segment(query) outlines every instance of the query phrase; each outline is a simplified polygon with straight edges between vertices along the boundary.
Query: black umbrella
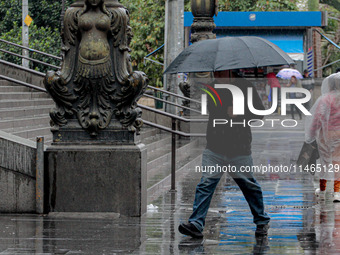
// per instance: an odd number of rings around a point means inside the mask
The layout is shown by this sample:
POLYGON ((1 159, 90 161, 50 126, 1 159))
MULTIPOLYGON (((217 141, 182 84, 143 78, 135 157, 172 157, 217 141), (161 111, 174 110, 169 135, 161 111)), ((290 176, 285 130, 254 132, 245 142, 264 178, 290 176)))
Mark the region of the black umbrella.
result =
POLYGON ((276 45, 265 39, 259 37, 247 36, 241 37, 227 37, 216 39, 204 40, 193 44, 182 51, 179 55, 167 68, 164 73, 193 72, 202 72, 219 71, 244 68, 252 68, 268 66, 277 66, 294 64, 294 61, 283 51, 276 45))

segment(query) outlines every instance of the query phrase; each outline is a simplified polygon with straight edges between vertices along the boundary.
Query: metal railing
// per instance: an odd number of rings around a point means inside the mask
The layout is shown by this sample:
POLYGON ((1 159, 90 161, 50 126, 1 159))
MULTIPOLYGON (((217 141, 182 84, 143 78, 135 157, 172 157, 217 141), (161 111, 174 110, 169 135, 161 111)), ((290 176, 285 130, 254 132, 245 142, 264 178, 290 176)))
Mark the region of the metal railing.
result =
POLYGON ((16 83, 23 86, 33 89, 37 90, 41 92, 47 92, 46 89, 40 87, 24 82, 18 80, 2 75, 0 75, 0 79, 3 79, 11 82, 16 83))
POLYGON ((50 54, 37 50, 26 47, 18 44, 14 43, 1 39, 0 38, 0 42, 2 42, 6 44, 21 48, 29 51, 43 55, 49 57, 56 59, 61 61, 62 59, 63 58, 50 54))
MULTIPOLYGON (((171 133, 172 137, 171 150, 171 190, 172 192, 176 191, 176 134, 184 137, 205 137, 207 134, 195 133, 190 133, 182 132, 177 130, 177 121, 189 122, 207 122, 209 119, 189 119, 166 112, 162 111, 146 106, 138 104, 139 107, 146 110, 171 118, 171 129, 158 124, 143 120, 145 124, 159 129, 171 133)), ((183 96, 164 90, 155 87, 149 86, 147 87, 160 92, 196 103, 201 104, 200 101, 183 96)), ((198 113, 202 113, 197 110, 192 108, 179 105, 175 103, 164 100, 160 100, 159 98, 151 96, 144 94, 144 96, 155 99, 180 108, 189 110, 198 113)))
POLYGON ((15 53, 5 50, 4 50, 0 48, 0 51, 5 53, 8 54, 18 57, 22 58, 35 62, 39 64, 45 65, 53 68, 60 69, 60 67, 58 66, 53 65, 39 60, 28 57, 15 53))
POLYGON ((171 92, 155 87, 149 85, 148 88, 150 88, 154 90, 162 92, 166 94, 167 94, 183 99, 191 101, 196 103, 201 104, 201 102, 197 100, 193 99, 183 96, 180 95, 175 93, 171 92))
MULTIPOLYGON (((205 134, 195 133, 188 133, 177 130, 177 121, 180 121, 188 123, 193 122, 207 122, 207 119, 190 119, 170 113, 159 110, 154 108, 139 104, 136 105, 141 108, 155 113, 164 116, 171 118, 171 128, 158 124, 149 121, 143 120, 143 123, 149 126, 171 133, 172 137, 171 150, 171 191, 175 191, 176 189, 176 136, 191 137, 205 137, 205 134)), ((8 80, 9 81, 38 91, 47 93, 46 89, 24 82, 2 75, 0 75, 0 79, 8 80)), ((8 62, 9 61, 0 60, 0 63, 8 65, 19 69, 25 71, 29 72, 45 78, 45 74, 25 67, 8 62)), ((183 96, 158 88, 152 86, 148 86, 148 88, 157 91, 179 98, 183 99, 200 104, 200 101, 183 96)), ((155 100, 159 100, 165 103, 170 104, 179 108, 186 109, 195 112, 200 113, 198 110, 187 107, 171 102, 162 99, 145 94, 144 96, 155 99, 155 100)))
POLYGON ((24 67, 20 65, 14 64, 10 62, 3 60, 0 59, 0 63, 5 64, 9 66, 14 67, 18 69, 32 73, 42 77, 45 77, 45 74, 41 72, 35 70, 29 69, 31 68, 24 67))
MULTIPOLYGON (((38 54, 51 58, 56 59, 54 60, 61 61, 62 59, 63 58, 50 54, 37 50, 27 47, 11 42, 1 39, 0 38, 0 42, 13 46, 38 54)), ((59 71, 60 67, 58 66, 57 66, 32 58, 28 57, 6 50, 0 48, 0 52, 1 52, 14 56, 24 59, 43 65, 53 68, 58 69, 59 71)))
POLYGON ((184 106, 180 106, 177 104, 170 101, 165 100, 160 98, 154 97, 156 96, 149 95, 145 93, 143 96, 146 97, 151 98, 158 101, 162 102, 178 107, 194 112, 198 113, 202 113, 201 112, 195 109, 193 109, 189 107, 184 106))

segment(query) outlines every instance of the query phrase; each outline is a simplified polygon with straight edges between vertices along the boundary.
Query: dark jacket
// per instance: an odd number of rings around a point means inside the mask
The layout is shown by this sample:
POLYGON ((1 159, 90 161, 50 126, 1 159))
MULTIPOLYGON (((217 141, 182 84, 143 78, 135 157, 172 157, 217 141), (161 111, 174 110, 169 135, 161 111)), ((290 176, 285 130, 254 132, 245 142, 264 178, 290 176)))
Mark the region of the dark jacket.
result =
POLYGON ((301 84, 302 82, 302 87, 308 90, 313 90, 314 88, 314 79, 311 77, 303 75, 304 79, 302 79, 301 84))
POLYGON ((226 113, 229 106, 232 106, 232 93, 227 89, 216 89, 221 98, 222 106, 219 103, 216 107, 212 99, 208 100, 209 121, 207 131, 207 148, 216 153, 224 155, 229 157, 233 157, 251 154, 251 147, 252 137, 251 130, 247 122, 252 119, 261 119, 264 117, 262 116, 255 115, 249 111, 247 100, 247 87, 253 87, 253 104, 255 109, 259 110, 263 110, 265 109, 259 96, 254 86, 248 81, 242 78, 238 78, 231 84, 240 88, 243 92, 245 100, 245 115, 243 116, 239 115, 232 118, 226 113), (224 125, 217 125, 213 127, 213 119, 224 119, 228 120, 228 123, 224 125), (231 118, 233 122, 241 122, 245 121, 245 128, 243 125, 233 125, 232 128, 230 124, 231 118))

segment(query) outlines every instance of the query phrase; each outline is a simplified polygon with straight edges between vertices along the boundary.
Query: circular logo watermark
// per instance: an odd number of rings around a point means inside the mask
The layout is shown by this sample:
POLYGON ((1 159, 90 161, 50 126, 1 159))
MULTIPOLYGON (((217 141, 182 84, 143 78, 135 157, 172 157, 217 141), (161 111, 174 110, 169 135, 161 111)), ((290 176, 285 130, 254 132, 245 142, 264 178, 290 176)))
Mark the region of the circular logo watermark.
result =
POLYGON ((250 14, 249 17, 250 21, 255 21, 256 19, 256 14, 250 14))

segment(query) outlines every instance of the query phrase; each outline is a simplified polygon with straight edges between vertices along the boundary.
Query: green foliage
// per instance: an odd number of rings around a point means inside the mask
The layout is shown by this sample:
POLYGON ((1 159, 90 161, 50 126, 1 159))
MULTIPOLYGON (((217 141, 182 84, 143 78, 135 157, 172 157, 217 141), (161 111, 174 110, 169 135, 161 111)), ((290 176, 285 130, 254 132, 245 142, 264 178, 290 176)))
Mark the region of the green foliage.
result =
POLYGON ((331 6, 336 9, 338 10, 336 11, 340 11, 340 1, 338 0, 320 0, 321 5, 322 4, 325 4, 331 6))
POLYGON ((219 2, 219 11, 250 11, 255 8, 257 0, 250 0, 236 1, 222 0, 220 1, 219 2))
MULTIPOLYGON (((41 1, 29 1, 29 14, 33 19, 33 21, 29 28, 29 47, 38 50, 51 54, 59 56, 60 54, 60 23, 61 25, 60 17, 62 6, 61 1, 49 0, 43 0, 41 1)), ((19 44, 22 44, 21 24, 22 0, 0 0, 0 38, 9 41, 19 44)), ((48 63, 59 66, 59 61, 31 52, 29 57, 48 63)), ((0 53, 0 58, 14 63, 21 64, 21 58, 13 56, 9 54, 0 53)), ((43 72, 52 68, 30 61, 30 67, 43 72)), ((1 43, 0 44, 1 48, 21 55, 21 49, 1 43)), ((65 9, 71 4, 72 0, 65 0, 65 9)))
MULTIPOLYGON (((29 14, 33 19, 37 27, 49 27, 54 30, 55 29, 59 29, 61 21, 60 16, 62 9, 62 5, 61 1, 49 0, 45 0, 35 1, 29 0, 29 14)), ((21 24, 22 0, 0 0, 0 33, 7 32, 14 28, 14 23, 21 24)), ((74 1, 71 0, 65 0, 65 9, 74 1)))
MULTIPOLYGON (((34 49, 58 56, 60 55, 60 35, 57 29, 52 30, 51 28, 47 27, 39 27, 33 22, 30 27, 29 34, 29 47, 34 49)), ((17 22, 13 22, 13 27, 10 31, 1 35, 0 38, 5 40, 19 44, 22 44, 22 39, 21 26, 18 26, 17 22)), ((30 52, 30 57, 54 65, 59 66, 60 62, 54 59, 44 56, 40 54, 30 52)), ((13 63, 20 64, 21 62, 21 58, 8 54, 0 53, 0 58, 13 63)), ((9 51, 16 53, 21 55, 21 49, 17 47, 8 45, 0 42, 0 48, 9 51)), ((44 72, 52 68, 43 65, 30 61, 30 68, 44 72)))
POLYGON ((319 9, 319 0, 308 0, 308 10, 311 11, 318 11, 319 9))
MULTIPOLYGON (((340 50, 331 44, 327 40, 323 40, 322 51, 323 65, 329 64, 340 59, 340 50)), ((323 28, 323 33, 330 39, 334 42, 339 45, 340 43, 340 26, 339 21, 329 18, 327 27, 323 28)), ((340 11, 330 5, 320 4, 321 10, 323 11, 327 11, 329 16, 340 20, 340 11)), ((328 67, 323 69, 324 76, 334 73, 336 69, 340 67, 340 61, 328 67)))
MULTIPOLYGON (((218 10, 221 11, 297 11, 298 9, 297 4, 299 0, 241 0, 237 1, 229 0, 219 0, 219 6, 218 10)), ((191 11, 190 0, 185 0, 185 11, 191 11)))
MULTIPOLYGON (((42 27, 38 28, 35 24, 30 31, 30 48, 45 52, 56 56, 60 56, 60 51, 61 41, 60 34, 57 28, 53 29, 49 27, 42 27)), ((61 61, 39 54, 33 53, 31 56, 35 59, 54 65, 59 66, 61 61)), ((31 67, 38 70, 44 71, 44 72, 51 69, 51 67, 47 67, 40 64, 31 63, 31 67)))
MULTIPOLYGON (((35 1, 29 0, 29 12, 35 23, 38 27, 49 27, 52 29, 60 29, 61 22, 62 2, 61 0, 56 1, 54 0, 43 0, 35 1)), ((74 1, 70 0, 65 0, 65 9, 74 1)))
MULTIPOLYGON (((22 28, 18 26, 17 22, 13 22, 13 29, 6 33, 3 33, 0 37, 0 39, 3 39, 14 43, 21 44, 22 44, 21 29, 22 28)), ((5 60, 16 64, 20 64, 21 62, 21 58, 5 53, 0 52, 0 59, 4 59, 5 60)), ((21 49, 17 47, 13 46, 0 42, 0 48, 14 53, 22 55, 21 54, 21 49)))
POLYGON ((7 32, 11 30, 14 26, 14 24, 21 24, 21 19, 22 1, 20 0, 0 0, 0 33, 7 32))
POLYGON ((260 0, 256 1, 256 6, 254 10, 255 11, 298 11, 297 2, 299 1, 295 0, 277 0, 273 1, 263 0, 260 0))
MULTIPOLYGON (((144 57, 164 44, 165 9, 165 0, 133 0, 135 1, 122 0, 121 3, 130 11, 130 23, 134 36, 130 45, 132 50, 131 55, 133 67, 134 69, 145 72, 149 79, 149 84, 153 86, 162 86, 163 66, 146 60, 144 66, 144 57)), ((149 58, 157 61, 163 63, 163 58, 164 48, 151 56, 149 58)))

